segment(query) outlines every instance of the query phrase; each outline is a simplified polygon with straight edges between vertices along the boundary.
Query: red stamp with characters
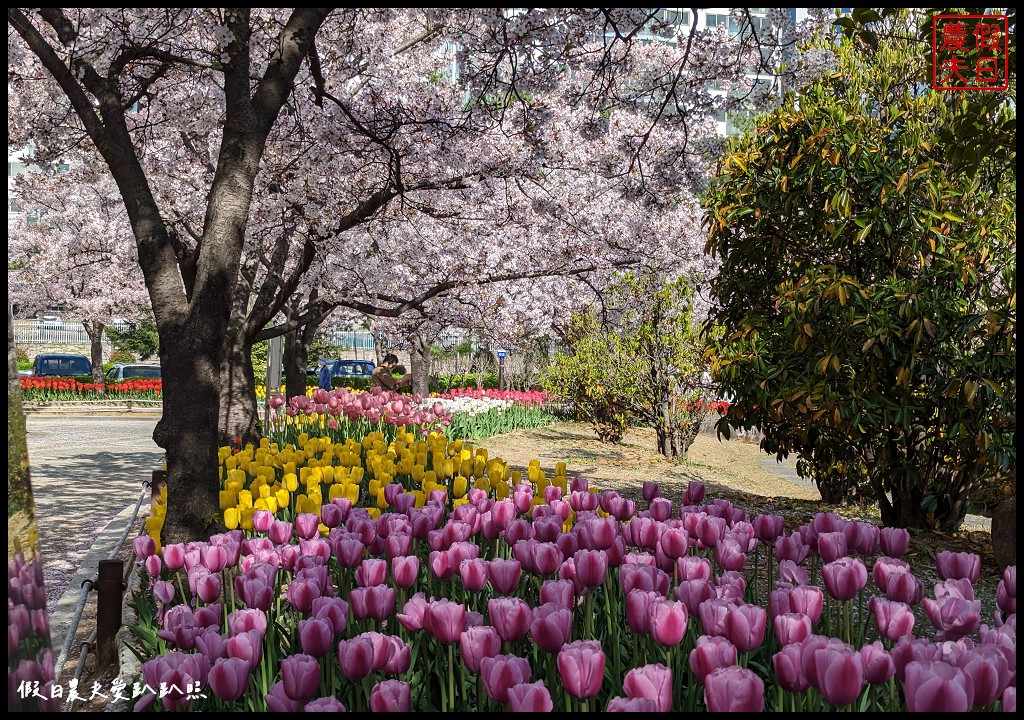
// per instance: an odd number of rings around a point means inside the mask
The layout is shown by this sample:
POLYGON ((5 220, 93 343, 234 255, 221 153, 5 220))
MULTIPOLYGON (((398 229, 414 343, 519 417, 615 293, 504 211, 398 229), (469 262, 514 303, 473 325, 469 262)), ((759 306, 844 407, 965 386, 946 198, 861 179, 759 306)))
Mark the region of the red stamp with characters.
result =
POLYGON ((932 36, 932 88, 939 90, 1007 90, 1009 86, 1008 49, 1008 19, 1006 15, 981 15, 944 14, 933 17, 932 36))

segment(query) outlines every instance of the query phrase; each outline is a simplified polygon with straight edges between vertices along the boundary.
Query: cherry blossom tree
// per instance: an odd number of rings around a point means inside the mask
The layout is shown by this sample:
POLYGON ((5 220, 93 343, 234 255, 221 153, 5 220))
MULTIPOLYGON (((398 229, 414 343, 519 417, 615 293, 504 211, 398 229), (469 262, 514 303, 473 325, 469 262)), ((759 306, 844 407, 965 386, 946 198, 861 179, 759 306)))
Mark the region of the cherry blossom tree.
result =
MULTIPOLYGON (((398 316, 467 283, 448 272, 467 251, 465 234, 437 235, 402 254, 359 242, 341 246, 371 222, 404 216, 414 226, 426 218, 480 217, 480 201, 486 198, 486 223, 497 224, 503 203, 490 198, 508 186, 505 211, 571 219, 569 198, 550 200, 522 189, 531 183, 549 193, 574 187, 611 222, 620 198, 637 206, 624 217, 642 217, 643 208, 673 208, 677 189, 699 185, 711 149, 710 113, 742 102, 746 71, 775 64, 806 30, 783 27, 728 39, 720 32, 690 28, 671 45, 650 40, 676 31, 658 25, 653 9, 300 9, 218 8, 13 9, 9 11, 9 130, 13 146, 34 144, 40 164, 77 152, 87 177, 112 177, 124 202, 160 336, 166 410, 153 438, 168 451, 170 506, 167 538, 198 537, 217 508, 217 429, 230 425, 221 406, 226 368, 233 383, 225 397, 245 404, 240 388, 253 383, 248 347, 258 339, 304 326, 340 304, 378 316, 398 316), (346 271, 364 267, 357 290, 314 282, 318 263, 346 271), (267 328, 290 301, 303 303, 282 322, 267 328), (711 79, 738 92, 719 96, 708 91, 711 79), (425 284, 416 273, 428 264, 441 270, 425 284)), ((590 232, 584 223, 563 258, 552 237, 520 226, 503 252, 471 259, 474 267, 502 266, 492 280, 525 279, 543 271, 574 275, 618 263, 638 235, 590 232)), ((366 238, 402 235, 366 231, 366 238)))
POLYGON ((32 209, 9 224, 9 298, 23 308, 37 311, 59 306, 81 320, 90 340, 94 382, 103 382, 102 336, 105 327, 114 317, 135 318, 144 315, 149 303, 124 205, 110 178, 101 178, 95 183, 83 183, 74 168, 64 173, 31 173, 20 175, 11 193, 20 206, 32 209))

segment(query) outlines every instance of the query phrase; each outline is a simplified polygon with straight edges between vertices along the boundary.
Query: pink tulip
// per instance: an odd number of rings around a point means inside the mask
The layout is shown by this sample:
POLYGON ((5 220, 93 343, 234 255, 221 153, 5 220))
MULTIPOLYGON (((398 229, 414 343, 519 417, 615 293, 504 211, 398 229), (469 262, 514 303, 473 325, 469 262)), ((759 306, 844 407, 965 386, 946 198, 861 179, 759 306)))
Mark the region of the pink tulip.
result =
POLYGON ((795 533, 789 536, 782 535, 777 538, 775 542, 775 552, 777 557, 781 560, 790 560, 799 565, 811 554, 811 547, 805 543, 799 535, 795 533))
POLYGON ((877 641, 873 643, 864 645, 859 652, 864 672, 864 678, 867 683, 877 685, 884 683, 895 674, 895 666, 891 656, 881 641, 877 641))
POLYGON ((556 543, 538 543, 532 547, 532 561, 534 570, 541 575, 550 575, 557 571, 564 560, 563 553, 556 543))
POLYGON ((252 520, 254 530, 263 533, 268 532, 274 520, 273 514, 266 510, 256 510, 253 514, 252 520))
POLYGON ((650 565, 624 564, 619 569, 619 580, 624 595, 628 596, 632 590, 637 589, 648 591, 654 591, 663 596, 667 594, 670 580, 668 574, 661 570, 650 565))
POLYGON ((705 678, 705 702, 709 712, 732 712, 743 713, 764 711, 764 683, 753 671, 736 666, 716 669, 705 678))
POLYGON ((817 654, 826 651, 831 651, 829 657, 836 657, 835 652, 854 652, 853 648, 840 640, 835 638, 816 635, 812 635, 801 644, 801 667, 810 685, 815 688, 820 690, 822 682, 818 672, 819 665, 815 661, 817 654))
POLYGON ((183 544, 173 544, 162 547, 162 555, 165 563, 170 570, 180 570, 184 565, 184 556, 185 550, 183 544))
POLYGON ((487 561, 479 558, 463 560, 460 570, 460 577, 463 587, 470 592, 480 592, 486 586, 488 577, 487 565, 487 561))
POLYGON ((239 658, 247 662, 250 671, 259 665, 262 658, 262 644, 263 636, 257 630, 250 630, 238 634, 228 639, 226 647, 228 657, 239 658))
POLYGON ((980 575, 980 558, 977 554, 962 552, 956 553, 949 551, 942 551, 936 554, 936 565, 940 578, 944 580, 966 578, 972 583, 976 583, 980 575))
POLYGON ((648 481, 644 481, 642 487, 642 494, 645 501, 650 502, 660 496, 660 485, 656 482, 648 481))
POLYGON ((292 700, 287 694, 284 689, 284 683, 282 681, 272 685, 268 692, 264 697, 267 707, 270 712, 291 713, 299 712, 303 707, 302 703, 292 700))
POLYGON ((709 580, 712 575, 712 569, 710 564, 706 559, 694 556, 680 557, 676 564, 676 567, 680 581, 693 580, 709 580))
POLYGON ((728 609, 725 618, 725 635, 740 651, 752 651, 761 645, 764 639, 767 620, 767 611, 758 605, 746 604, 728 609))
POLYGON ((774 543, 784 532, 784 517, 780 515, 759 515, 753 519, 752 525, 754 529, 755 537, 764 544, 774 543))
POLYGON ((216 601, 221 596, 221 580, 220 575, 214 574, 207 574, 196 579, 196 593, 202 602, 209 604, 216 601))
POLYGON ((352 681, 360 681, 373 671, 375 648, 369 637, 359 636, 348 640, 339 641, 338 648, 339 665, 343 676, 352 681))
POLYGON ((603 680, 606 658, 601 645, 598 641, 584 641, 580 640, 563 646, 557 655, 557 666, 565 691, 574 698, 585 699, 596 696, 600 691, 603 680))
POLYGON ((429 565, 434 576, 441 580, 447 580, 454 576, 456 569, 450 562, 450 557, 447 552, 435 550, 429 553, 429 565))
POLYGON ((1005 713, 1016 713, 1016 688, 1012 686, 1005 688, 1001 701, 1002 711, 1005 713))
POLYGON ((781 583, 788 583, 795 586, 805 586, 809 584, 808 575, 807 570, 799 566, 791 560, 782 560, 779 564, 778 576, 781 583))
POLYGON ((921 601, 924 593, 924 585, 916 576, 909 572, 896 572, 888 575, 883 591, 888 599, 910 605, 914 605, 921 601))
POLYGON ((318 530, 320 520, 319 516, 309 513, 303 513, 296 516, 295 521, 295 527, 298 534, 301 539, 310 539, 316 537, 318 530))
POLYGON ((940 600, 945 597, 956 597, 967 600, 975 600, 974 587, 967 578, 961 579, 950 579, 936 584, 934 588, 936 600, 940 600))
POLYGON ((848 555, 848 544, 846 535, 841 532, 832 532, 819 534, 817 538, 819 556, 820 555, 823 562, 832 562, 848 555))
POLYGON ((879 539, 882 552, 887 556, 894 558, 902 557, 906 552, 909 546, 910 534, 908 530, 901 528, 888 527, 881 529, 879 539))
POLYGON ((731 537, 725 536, 719 540, 715 548, 716 561, 719 566, 727 571, 737 571, 742 570, 746 562, 746 554, 743 550, 738 541, 731 537))
POLYGON ((704 602, 698 607, 698 613, 703 631, 707 635, 728 637, 727 626, 727 616, 736 606, 735 602, 727 599, 712 599, 704 602))
POLYGON ((703 635, 698 637, 696 645, 689 655, 689 662, 691 670, 701 683, 704 683, 708 674, 717 669, 730 666, 736 664, 737 654, 737 648, 725 638, 703 635))
POLYGON ((682 581, 679 586, 675 588, 674 593, 676 599, 684 603, 690 616, 699 616, 699 607, 707 600, 716 597, 716 591, 714 586, 706 580, 700 579, 682 581))
POLYGON ((867 571, 863 562, 858 559, 845 557, 822 566, 822 577, 827 592, 834 598, 841 601, 850 600, 865 586, 867 579, 867 571))
POLYGON ((544 652, 555 653, 568 641, 571 631, 573 615, 571 611, 553 603, 540 606, 534 610, 530 628, 530 636, 534 643, 544 652))
POLYGON ((593 588, 603 584, 608 568, 608 554, 602 550, 579 550, 574 556, 577 575, 579 582, 587 588, 593 588))
POLYGON ((256 630, 260 636, 265 634, 268 622, 266 614, 262 611, 258 609, 241 609, 235 611, 228 616, 227 620, 229 631, 232 636, 251 630, 256 630))
POLYGON ((776 638, 781 646, 802 642, 812 634, 812 623, 807 615, 800 613, 786 613, 776 616, 773 620, 773 626, 776 638))
POLYGON ((385 560, 377 558, 370 558, 362 561, 361 565, 356 569, 355 576, 355 581, 359 587, 367 587, 381 585, 387 582, 387 564, 385 560))
POLYGON ((686 630, 687 614, 686 607, 683 603, 660 599, 652 603, 650 607, 650 620, 649 631, 652 639, 657 643, 666 647, 674 647, 681 642, 686 630))
POLYGON ((683 495, 682 502, 683 505, 695 505, 700 503, 704 498, 706 490, 706 484, 696 481, 690 481, 686 490, 683 495))
POLYGON ((827 701, 837 707, 848 705, 856 700, 864 686, 864 671, 860 654, 850 648, 840 648, 825 646, 816 652, 813 657, 815 682, 811 684, 816 687, 827 701))
POLYGON ((727 527, 726 521, 720 517, 705 515, 697 523, 695 527, 695 533, 703 548, 714 547, 725 534, 727 527))
POLYGON ((415 585, 418 577, 420 566, 420 558, 411 554, 410 556, 397 556, 392 558, 391 563, 392 578, 397 588, 408 589, 415 585))
POLYGON ((573 583, 567 580, 547 580, 542 583, 540 591, 540 604, 554 603, 571 610, 575 607, 575 593, 573 583))
POLYGON ((650 621, 652 614, 652 606, 663 598, 655 591, 632 590, 626 596, 626 613, 627 625, 634 634, 648 634, 650 630, 650 621))
POLYGON ((606 706, 606 712, 626 712, 651 713, 657 711, 657 703, 653 700, 646 698, 633 698, 613 697, 608 702, 606 706))
POLYGON ((905 680, 907 667, 911 662, 918 661, 930 662, 943 660, 942 647, 925 638, 913 639, 908 636, 899 639, 894 645, 891 652, 897 676, 901 681, 905 680))
POLYGON ((904 636, 911 636, 916 618, 910 606, 904 603, 878 598, 872 598, 869 604, 871 610, 875 617, 876 628, 881 636, 893 642, 904 636))
POLYGON ((553 702, 549 693, 542 680, 534 683, 520 683, 509 688, 507 694, 510 712, 551 712, 553 708, 553 702))
POLYGON ((517 642, 523 638, 529 629, 532 618, 532 613, 529 605, 519 598, 506 597, 488 599, 488 615, 499 636, 504 642, 517 642))
POLYGON ((156 544, 155 539, 147 535, 140 535, 133 540, 133 549, 137 558, 143 560, 156 553, 156 544))
POLYGON ((513 592, 519 585, 521 574, 521 563, 517 560, 491 559, 488 563, 488 579, 497 593, 504 595, 513 592))
POLYGON ((428 604, 424 615, 423 626, 426 631, 443 643, 448 644, 458 642, 463 631, 465 623, 465 606, 445 599, 437 601, 432 601, 428 604))
POLYGON ((365 544, 357 537, 352 536, 339 538, 332 546, 332 551, 337 558, 340 565, 346 568, 354 568, 359 566, 363 559, 365 548, 365 544))
POLYGON ((406 713, 411 712, 411 688, 409 683, 393 679, 380 682, 373 687, 370 697, 370 710, 375 713, 391 712, 406 713))
POLYGON ((222 700, 232 702, 240 699, 247 689, 250 673, 249 663, 244 659, 235 657, 231 658, 223 657, 215 661, 208 674, 207 681, 216 696, 222 700))
POLYGON ((776 681, 782 689, 788 692, 801 692, 809 688, 809 683, 803 671, 801 662, 802 648, 802 643, 794 643, 783 647, 771 658, 776 681))
POLYGON ((334 633, 330 621, 312 618, 299 621, 299 632, 300 642, 303 652, 313 657, 319 658, 325 656, 330 651, 334 633))
POLYGON ((474 673, 479 673, 482 659, 486 657, 495 657, 501 652, 501 639, 493 626, 478 626, 469 628, 463 632, 460 638, 460 644, 462 660, 468 670, 474 673))
POLYGON ((329 622, 332 627, 334 635, 341 635, 347 628, 349 612, 349 604, 339 598, 330 598, 322 597, 313 601, 312 609, 313 615, 316 619, 329 622))
POLYGON ((349 597, 354 618, 362 620, 369 619, 380 621, 388 619, 394 611, 396 596, 395 589, 385 585, 375 585, 377 586, 355 588, 351 591, 349 597))
POLYGON ((942 662, 913 661, 906 666, 904 686, 907 706, 911 712, 966 712, 971 709, 974 699, 973 683, 969 675, 961 669, 942 662))
POLYGON ((673 685, 672 678, 673 674, 671 669, 661 664, 652 664, 631 669, 626 675, 622 685, 629 699, 644 698, 655 703, 655 712, 667 712, 671 710, 672 702, 673 685))
POLYGON ((924 605, 926 613, 933 626, 940 631, 940 639, 952 639, 974 633, 980 625, 980 617, 981 605, 980 601, 972 601, 957 597, 948 596, 938 600, 924 599, 924 605))
POLYGON ((309 655, 299 654, 283 658, 280 663, 283 687, 286 695, 292 700, 303 703, 311 699, 315 696, 320 684, 320 669, 317 660, 309 655))
POLYGON ((508 703, 509 689, 514 686, 526 683, 531 679, 532 671, 528 660, 514 655, 499 655, 494 657, 486 657, 481 660, 480 674, 487 694, 492 700, 503 704, 508 703))

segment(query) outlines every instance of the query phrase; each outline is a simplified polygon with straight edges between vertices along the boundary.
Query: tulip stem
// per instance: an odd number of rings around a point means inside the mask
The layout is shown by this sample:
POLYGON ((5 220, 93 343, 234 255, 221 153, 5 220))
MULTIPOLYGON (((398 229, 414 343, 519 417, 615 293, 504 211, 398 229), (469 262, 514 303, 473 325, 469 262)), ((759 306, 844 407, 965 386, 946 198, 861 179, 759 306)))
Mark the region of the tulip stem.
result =
POLYGON ((449 697, 449 708, 454 710, 454 670, 453 666, 454 654, 454 649, 453 644, 448 644, 448 675, 449 697))

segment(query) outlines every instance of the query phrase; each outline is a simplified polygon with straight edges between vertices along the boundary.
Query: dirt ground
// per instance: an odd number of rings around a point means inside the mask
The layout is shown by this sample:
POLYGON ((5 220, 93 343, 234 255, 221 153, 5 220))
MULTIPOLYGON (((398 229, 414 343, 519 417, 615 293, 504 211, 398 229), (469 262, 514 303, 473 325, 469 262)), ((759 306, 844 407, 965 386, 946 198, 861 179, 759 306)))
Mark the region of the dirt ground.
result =
POLYGON ((756 443, 740 439, 721 441, 711 435, 699 434, 685 460, 664 459, 657 451, 654 431, 647 428, 631 428, 618 446, 598 441, 589 425, 581 422, 568 422, 499 436, 479 442, 493 456, 500 457, 516 469, 525 469, 533 458, 539 460, 542 468, 551 476, 558 461, 567 462, 567 475, 586 477, 601 490, 611 489, 626 493, 639 493, 643 481, 659 481, 664 496, 677 501, 691 479, 707 483, 709 497, 720 491, 730 491, 768 498, 783 497, 809 501, 821 500, 817 489, 792 482, 764 468, 762 462, 772 457, 762 452, 756 443))

